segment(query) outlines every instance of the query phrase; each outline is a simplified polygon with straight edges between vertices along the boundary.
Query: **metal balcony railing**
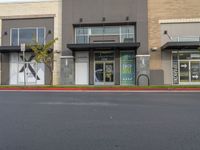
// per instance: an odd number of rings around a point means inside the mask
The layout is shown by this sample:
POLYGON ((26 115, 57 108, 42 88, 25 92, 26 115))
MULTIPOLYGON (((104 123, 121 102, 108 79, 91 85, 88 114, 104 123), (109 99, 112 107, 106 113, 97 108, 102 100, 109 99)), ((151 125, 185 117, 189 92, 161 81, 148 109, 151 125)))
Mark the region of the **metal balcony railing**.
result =
POLYGON ((200 36, 179 36, 175 37, 171 37, 171 40, 175 42, 200 42, 200 36))

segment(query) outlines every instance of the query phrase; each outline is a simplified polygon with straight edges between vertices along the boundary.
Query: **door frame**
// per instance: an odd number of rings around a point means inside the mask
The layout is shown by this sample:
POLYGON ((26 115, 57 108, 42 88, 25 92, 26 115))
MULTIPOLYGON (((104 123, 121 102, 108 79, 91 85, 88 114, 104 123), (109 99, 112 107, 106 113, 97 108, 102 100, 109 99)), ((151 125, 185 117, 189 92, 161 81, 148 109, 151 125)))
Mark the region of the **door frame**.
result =
POLYGON ((197 60, 193 59, 189 59, 187 60, 178 60, 178 67, 179 81, 179 85, 199 85, 200 83, 200 82, 192 82, 191 75, 191 62, 199 62, 200 64, 200 59, 195 59, 197 60), (189 69, 189 82, 181 82, 180 79, 180 62, 188 62, 189 66, 188 71, 189 69))
POLYGON ((115 61, 114 60, 112 61, 94 61, 94 85, 114 85, 115 83, 115 61), (113 65, 113 82, 106 82, 105 79, 105 64, 108 63, 112 63, 113 65), (95 79, 96 68, 96 64, 99 64, 97 63, 102 64, 103 64, 103 82, 96 82, 95 79))

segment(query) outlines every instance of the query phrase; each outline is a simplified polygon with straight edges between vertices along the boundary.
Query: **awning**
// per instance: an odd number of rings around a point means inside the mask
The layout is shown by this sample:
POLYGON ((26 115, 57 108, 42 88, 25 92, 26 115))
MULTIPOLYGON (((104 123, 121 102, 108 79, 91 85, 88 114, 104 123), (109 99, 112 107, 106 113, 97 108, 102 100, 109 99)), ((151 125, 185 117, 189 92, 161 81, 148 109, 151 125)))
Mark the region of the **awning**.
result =
POLYGON ((198 42, 194 41, 196 42, 168 42, 161 47, 162 50, 185 50, 192 49, 196 49, 200 48, 200 42, 198 42))
POLYGON ((136 42, 137 43, 98 43, 82 44, 67 44, 67 48, 68 48, 73 51, 79 51, 94 50, 113 50, 117 49, 122 50, 136 50, 140 47, 140 43, 136 42))
MULTIPOLYGON (((16 52, 20 52, 21 51, 21 47, 19 46, 0 46, 0 52, 3 53, 7 53, 16 52)), ((32 50, 30 48, 26 48, 26 52, 31 52, 32 50)))

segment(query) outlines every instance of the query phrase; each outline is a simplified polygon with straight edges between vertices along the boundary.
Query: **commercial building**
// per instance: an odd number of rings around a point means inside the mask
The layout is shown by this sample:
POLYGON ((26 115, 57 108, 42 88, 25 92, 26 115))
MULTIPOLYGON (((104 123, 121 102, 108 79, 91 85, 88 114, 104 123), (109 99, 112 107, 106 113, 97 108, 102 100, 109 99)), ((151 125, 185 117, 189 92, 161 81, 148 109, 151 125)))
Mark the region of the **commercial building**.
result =
POLYGON ((61 69, 61 84, 90 85, 135 85, 138 76, 140 76, 139 80, 140 84, 148 84, 149 68, 148 34, 147 15, 147 0, 80 0, 72 1, 68 0, 64 0, 62 7, 63 12, 62 15, 62 46, 61 69))
POLYGON ((45 2, 9 3, 0 4, 0 24, 1 28, 0 53, 1 57, 0 74, 0 83, 8 85, 21 85, 25 83, 32 85, 42 85, 50 83, 49 79, 53 75, 53 84, 72 85, 133 85, 140 84, 147 85, 150 77, 150 85, 162 85, 166 84, 171 85, 200 84, 200 53, 199 49, 200 41, 200 7, 198 0, 193 0, 187 1, 179 0, 175 1, 171 0, 90 0, 50 0, 45 2), (42 44, 58 36, 59 40, 55 44, 53 49, 54 55, 54 67, 53 74, 49 73, 44 64, 37 64, 32 57, 32 53, 26 50, 26 58, 23 58, 20 49, 20 43, 28 43, 32 40, 33 34, 37 41, 42 44))
POLYGON ((61 45, 59 41, 55 44, 53 49, 55 61, 54 62, 54 74, 51 73, 43 63, 37 63, 34 59, 33 52, 27 47, 25 51, 25 55, 22 55, 20 45, 23 43, 27 44, 31 44, 34 39, 39 43, 44 44, 55 37, 60 37, 61 30, 60 23, 61 25, 60 12, 61 12, 59 8, 62 4, 58 1, 52 1, 50 2, 31 2, 23 3, 25 2, 13 3, 4 3, 0 4, 0 17, 1 35, 0 58, 1 62, 0 69, 0 83, 3 85, 41 85, 50 84, 50 79, 53 75, 54 79, 54 84, 58 84, 58 80, 60 75, 58 68, 60 69, 60 64, 59 60, 60 56, 58 56, 61 49, 61 45))
POLYGON ((199 13, 200 6, 198 0, 192 0, 188 1, 178 0, 177 1, 171 0, 148 0, 149 22, 149 49, 151 49, 150 55, 151 55, 150 61, 151 79, 151 84, 157 84, 182 85, 189 84, 191 85, 200 84, 200 53, 199 49, 200 45, 200 11, 199 13))

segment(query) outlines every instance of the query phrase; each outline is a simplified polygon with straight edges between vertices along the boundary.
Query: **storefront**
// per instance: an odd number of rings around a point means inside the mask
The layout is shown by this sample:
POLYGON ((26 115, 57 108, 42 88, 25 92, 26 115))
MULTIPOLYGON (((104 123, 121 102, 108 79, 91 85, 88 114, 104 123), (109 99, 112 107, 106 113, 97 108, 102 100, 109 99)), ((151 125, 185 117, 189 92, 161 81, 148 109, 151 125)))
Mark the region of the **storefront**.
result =
MULTIPOLYGON (((199 44, 199 42, 168 42, 161 48, 163 49, 163 53, 169 53, 171 57, 171 65, 170 70, 172 78, 171 77, 172 83, 172 84, 177 85, 200 85, 200 50, 198 50, 199 44)), ((166 71, 164 72, 168 72, 166 68, 162 68, 166 71)))
POLYGON ((48 68, 46 67, 44 63, 37 63, 34 58, 34 54, 29 45, 32 45, 34 41, 42 45, 46 44, 46 42, 52 39, 54 35, 53 32, 53 24, 54 18, 50 17, 46 17, 42 18, 26 18, 2 19, 2 31, 4 34, 2 37, 2 45, 0 46, 1 60, 1 84, 6 85, 41 85, 50 84, 50 81, 52 74, 48 68), (24 55, 21 50, 21 44, 26 44, 24 55))
POLYGON ((108 52, 95 52, 94 55, 94 84, 97 85, 107 85, 105 84, 113 85, 115 81, 114 78, 115 80, 115 53, 111 51, 106 51, 108 52))
POLYGON ((136 81, 136 56, 137 48, 138 48, 140 44, 138 43, 105 43, 101 44, 68 44, 68 47, 74 51, 75 65, 75 84, 78 85, 135 85, 136 81), (104 50, 99 50, 102 49, 104 50))
POLYGON ((75 35, 75 44, 67 44, 67 48, 71 50, 75 59, 75 73, 74 71, 75 77, 75 84, 78 85, 111 85, 135 85, 136 81, 136 58, 137 50, 140 46, 140 43, 136 42, 135 23, 125 24, 121 24, 108 24, 106 25, 100 24, 88 26, 87 24, 82 27, 78 26, 79 25, 74 25, 75 35))
POLYGON ((200 84, 200 52, 198 51, 194 51, 190 50, 192 51, 184 51, 178 52, 180 51, 174 51, 172 52, 173 56, 173 84, 200 84))
POLYGON ((45 66, 43 63, 39 63, 35 62, 33 54, 29 52, 28 54, 27 52, 24 59, 22 53, 10 53, 9 61, 10 61, 9 66, 10 70, 9 71, 10 80, 9 81, 9 85, 44 85, 45 83, 45 66))

